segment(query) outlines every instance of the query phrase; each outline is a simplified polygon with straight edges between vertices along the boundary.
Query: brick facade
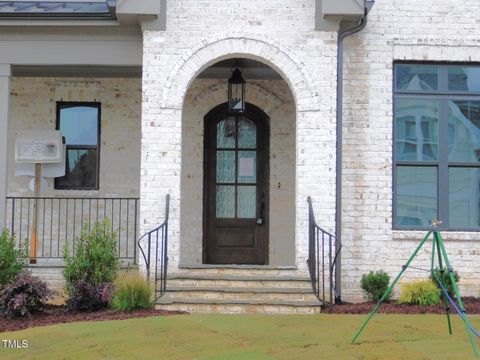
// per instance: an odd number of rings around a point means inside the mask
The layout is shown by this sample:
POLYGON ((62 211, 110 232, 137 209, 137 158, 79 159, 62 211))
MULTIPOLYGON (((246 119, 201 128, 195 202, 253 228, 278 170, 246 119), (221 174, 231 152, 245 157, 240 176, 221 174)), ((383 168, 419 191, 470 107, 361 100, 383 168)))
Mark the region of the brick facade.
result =
MULTIPOLYGON (((296 265, 300 272, 305 271, 308 251, 308 219, 307 196, 312 196, 317 222, 331 233, 335 229, 337 31, 315 31, 315 0, 255 1, 189 0, 185 1, 167 1, 167 24, 165 31, 143 30, 143 79, 95 79, 11 78, 11 125, 9 131, 9 153, 13 150, 14 132, 21 128, 54 128, 55 101, 102 101, 102 124, 101 191, 87 194, 93 196, 140 196, 140 233, 153 229, 163 221, 165 194, 171 195, 169 231, 169 269, 173 272, 179 271, 179 264, 201 264, 203 141, 203 116, 212 108, 226 99, 225 81, 198 79, 200 73, 217 62, 231 58, 245 58, 261 62, 277 72, 283 80, 253 81, 247 85, 247 100, 262 108, 278 126, 272 126, 270 160, 273 167, 270 174, 271 208, 279 208, 271 219, 270 243, 281 242, 288 245, 287 253, 269 254, 276 264, 296 265), (120 154, 123 161, 120 165, 108 160, 120 154)), ((480 7, 477 0, 376 0, 365 29, 345 41, 343 132, 342 294, 345 301, 356 301, 362 298, 359 284, 362 274, 372 270, 382 269, 393 275, 397 274, 424 232, 392 230, 393 62, 399 60, 480 63, 480 7)), ((445 232, 446 247, 453 265, 460 274, 462 294, 479 296, 480 283, 480 232, 445 232)), ((9 157, 9 196, 26 194, 27 182, 13 177, 13 158, 9 157)), ((428 267, 429 246, 419 256, 416 266, 428 267)), ((410 270, 405 279, 424 277, 424 273, 410 270)), ((52 194, 52 183, 46 193, 52 194)))
MULTIPOLYGON (((182 108, 185 95, 196 77, 203 69, 220 60, 233 57, 251 58, 267 64, 280 73, 292 91, 296 108, 296 223, 295 227, 296 263, 299 268, 305 268, 307 245, 306 221, 307 217, 306 196, 313 196, 317 220, 330 231, 334 228, 335 170, 335 140, 336 32, 314 32, 314 1, 306 1, 228 3, 221 1, 168 2, 166 32, 144 31, 144 60, 142 140, 142 227, 147 230, 162 218, 157 209, 167 191, 172 195, 172 264, 178 264, 178 251, 182 238, 180 206, 182 147, 182 108)), ((445 61, 479 61, 478 42, 478 16, 480 8, 474 1, 400 1, 378 0, 372 10, 367 28, 345 42, 343 203, 343 295, 348 300, 360 300, 359 280, 363 272, 381 268, 394 275, 413 249, 423 232, 392 231, 392 72, 394 60, 445 61)), ((467 295, 477 295, 479 281, 478 233, 445 233, 446 243, 453 264, 462 275, 462 287, 467 295)), ((412 271, 406 279, 421 275, 412 271)), ((420 257, 424 262, 428 254, 426 250, 420 257)))
MULTIPOLYGON (((393 62, 397 60, 480 62, 480 55, 478 38, 480 34, 478 23, 480 8, 478 2, 465 0, 451 1, 395 1, 381 0, 376 2, 369 16, 369 23, 365 30, 346 41, 345 51, 344 143, 343 186, 343 241, 344 245, 342 267, 343 296, 347 299, 360 300, 359 282, 362 274, 372 269, 383 269, 392 275, 397 274, 425 232, 392 230, 392 195, 393 71, 393 62)), ((461 275, 461 290, 464 295, 478 296, 480 285, 480 234, 475 232, 444 232, 445 245, 452 265, 461 275)), ((431 249, 429 245, 420 253, 416 266, 428 268, 431 249)), ((405 275, 405 280, 426 276, 423 272, 411 270, 405 275)))
POLYGON ((267 2, 263 3, 251 2, 233 3, 220 1, 201 1, 192 3, 167 2, 167 31, 144 31, 143 98, 142 138, 141 225, 143 230, 150 229, 161 221, 163 214, 159 212, 159 205, 164 203, 164 195, 168 193, 172 196, 170 220, 169 257, 173 272, 179 263, 179 249, 183 238, 180 213, 181 181, 183 108, 184 98, 197 75, 207 67, 221 60, 238 57, 248 58, 262 62, 277 71, 289 86, 295 102, 296 137, 295 241, 296 245, 295 264, 305 270, 308 249, 307 238, 307 195, 312 196, 316 200, 317 214, 326 228, 332 230, 334 226, 335 178, 335 96, 336 32, 314 32, 314 1, 267 2), (320 157, 312 156, 320 153, 320 157))

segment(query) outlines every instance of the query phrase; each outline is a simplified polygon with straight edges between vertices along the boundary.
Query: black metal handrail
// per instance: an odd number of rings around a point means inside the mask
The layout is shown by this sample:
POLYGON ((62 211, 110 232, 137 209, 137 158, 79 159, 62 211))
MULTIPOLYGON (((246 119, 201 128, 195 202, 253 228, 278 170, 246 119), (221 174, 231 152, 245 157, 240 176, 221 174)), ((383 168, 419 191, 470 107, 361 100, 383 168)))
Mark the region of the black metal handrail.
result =
POLYGON ((336 262, 338 256, 341 250, 341 244, 336 243, 336 236, 321 228, 316 222, 312 204, 312 200, 309 196, 307 200, 309 207, 309 254, 307 262, 311 280, 313 291, 317 298, 325 304, 334 304, 337 298, 336 283, 334 277, 336 262))
POLYGON ((11 234, 15 235, 17 246, 23 247, 31 236, 33 221, 34 206, 37 206, 38 214, 37 238, 39 242, 37 249, 37 258, 44 259, 63 259, 66 245, 69 251, 69 256, 73 256, 75 252, 75 241, 84 229, 90 231, 95 223, 108 219, 111 227, 111 231, 116 234, 118 246, 117 252, 118 258, 137 265, 137 250, 136 246, 138 218, 138 198, 112 198, 50 197, 7 197, 7 224, 11 234))
POLYGON ((138 241, 138 246, 143 257, 145 263, 147 274, 147 278, 150 279, 151 270, 152 238, 155 243, 155 248, 154 250, 155 256, 154 260, 155 264, 154 277, 156 298, 157 299, 162 296, 166 291, 168 258, 168 231, 169 209, 170 195, 166 194, 165 217, 163 223, 156 228, 144 234, 138 241), (146 250, 146 254, 142 246, 141 241, 146 238, 147 239, 146 250))

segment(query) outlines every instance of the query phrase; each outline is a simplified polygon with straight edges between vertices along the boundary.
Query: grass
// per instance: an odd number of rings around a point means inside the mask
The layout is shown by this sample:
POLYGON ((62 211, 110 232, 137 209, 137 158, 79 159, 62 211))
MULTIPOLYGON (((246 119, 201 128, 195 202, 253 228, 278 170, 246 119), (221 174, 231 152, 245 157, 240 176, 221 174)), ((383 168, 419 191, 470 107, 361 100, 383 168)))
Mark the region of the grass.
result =
MULTIPOLYGON (((471 359, 473 355, 463 324, 456 316, 453 320, 454 335, 448 334, 445 316, 438 315, 376 315, 360 337, 360 343, 355 345, 350 343, 352 337, 366 316, 344 315, 237 316, 232 315, 208 314, 204 315, 184 315, 113 321, 76 323, 34 328, 16 332, 0 334, 0 339, 28 339, 29 349, 0 349, 0 359, 196 359, 289 359, 471 359)), ((480 327, 480 316, 470 316, 474 326, 480 327)))

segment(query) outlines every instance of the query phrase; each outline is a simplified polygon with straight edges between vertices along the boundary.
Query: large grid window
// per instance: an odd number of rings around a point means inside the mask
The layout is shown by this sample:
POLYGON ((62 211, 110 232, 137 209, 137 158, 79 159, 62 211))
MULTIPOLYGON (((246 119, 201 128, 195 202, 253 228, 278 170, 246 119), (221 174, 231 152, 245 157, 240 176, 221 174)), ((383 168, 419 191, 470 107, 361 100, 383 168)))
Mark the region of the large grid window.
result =
POLYGON ((442 220, 441 230, 480 230, 480 66, 455 64, 442 65, 428 64, 396 63, 394 69, 394 227, 400 229, 423 229, 429 227, 432 219, 442 220))
POLYGON ((99 187, 99 154, 100 132, 100 103, 81 103, 57 102, 57 116, 56 129, 60 131, 65 138, 66 144, 66 170, 65 177, 55 178, 55 189, 78 190, 97 190, 99 187))

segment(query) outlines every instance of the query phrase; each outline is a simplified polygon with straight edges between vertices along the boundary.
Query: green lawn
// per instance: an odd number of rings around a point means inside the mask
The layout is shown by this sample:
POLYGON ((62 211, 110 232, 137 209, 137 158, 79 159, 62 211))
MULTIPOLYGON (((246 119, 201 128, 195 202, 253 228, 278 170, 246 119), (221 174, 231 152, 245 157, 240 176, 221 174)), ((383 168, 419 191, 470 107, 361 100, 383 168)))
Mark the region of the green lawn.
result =
MULTIPOLYGON (((30 343, 28 349, 9 350, 0 348, 0 359, 215 359, 333 359, 473 359, 472 351, 463 324, 456 316, 453 321, 454 331, 453 336, 448 335, 445 317, 438 315, 376 315, 360 338, 359 345, 352 345, 349 341, 366 316, 346 315, 336 315, 244 316, 211 314, 207 315, 184 315, 115 321, 65 324, 29 329, 20 332, 0 333, 0 339, 27 339, 30 343)), ((470 316, 474 326, 480 327, 480 316, 470 316)))

